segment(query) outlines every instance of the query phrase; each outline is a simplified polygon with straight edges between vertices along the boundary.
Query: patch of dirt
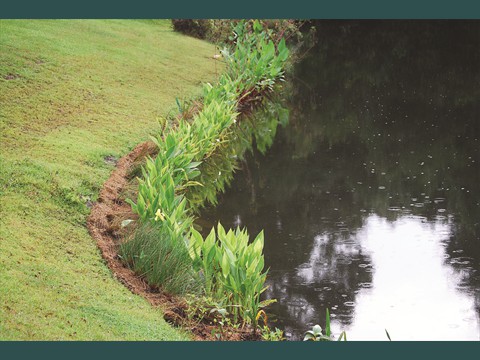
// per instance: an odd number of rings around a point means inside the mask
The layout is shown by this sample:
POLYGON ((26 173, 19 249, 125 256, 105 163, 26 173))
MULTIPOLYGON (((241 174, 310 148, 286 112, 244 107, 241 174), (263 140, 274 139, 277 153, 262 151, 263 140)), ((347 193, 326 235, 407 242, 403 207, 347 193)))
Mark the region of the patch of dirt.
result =
MULTIPOLYGON (((116 168, 101 190, 97 200, 93 205, 87 224, 88 229, 91 235, 96 241, 103 257, 114 276, 133 293, 144 297, 152 306, 161 308, 164 314, 164 319, 171 324, 189 330, 194 336, 195 340, 218 340, 213 332, 218 332, 218 326, 212 325, 208 323, 189 320, 186 313, 188 306, 184 299, 166 293, 156 288, 152 288, 145 280, 138 276, 130 269, 124 266, 118 254, 118 247, 121 240, 127 236, 128 230, 121 226, 122 220, 138 218, 132 211, 130 205, 123 200, 125 192, 130 185, 132 169, 138 166, 147 155, 153 156, 156 152, 156 146, 151 141, 140 144, 131 152, 116 162, 116 168)), ((260 334, 252 332, 251 328, 247 327, 241 329, 225 329, 222 340, 234 341, 259 340, 260 334)))
POLYGON ((12 80, 20 78, 20 75, 16 74, 9 73, 9 74, 3 76, 4 79, 7 80, 12 80))
POLYGON ((115 157, 111 155, 109 155, 104 157, 104 162, 109 165, 116 165, 118 161, 119 160, 115 157))

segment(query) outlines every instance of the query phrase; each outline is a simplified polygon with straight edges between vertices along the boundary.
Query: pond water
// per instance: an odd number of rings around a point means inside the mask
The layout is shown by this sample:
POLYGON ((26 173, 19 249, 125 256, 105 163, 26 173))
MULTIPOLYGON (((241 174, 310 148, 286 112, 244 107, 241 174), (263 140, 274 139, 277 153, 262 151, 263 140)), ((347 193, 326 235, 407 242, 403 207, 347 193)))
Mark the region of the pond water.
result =
POLYGON ((204 224, 222 223, 225 227, 246 226, 253 236, 264 228, 266 266, 270 268, 265 296, 279 300, 267 310, 273 319, 270 325, 283 329, 291 340, 302 340, 304 332, 316 324, 325 325, 325 308, 330 309, 333 333, 345 330, 349 340, 387 340, 385 328, 394 340, 480 340, 480 22, 450 22, 322 21, 317 24, 318 43, 297 63, 289 76, 286 101, 289 112, 289 125, 278 128, 273 146, 263 155, 256 151, 248 156, 224 195, 219 196, 219 205, 202 211, 201 219, 204 224))

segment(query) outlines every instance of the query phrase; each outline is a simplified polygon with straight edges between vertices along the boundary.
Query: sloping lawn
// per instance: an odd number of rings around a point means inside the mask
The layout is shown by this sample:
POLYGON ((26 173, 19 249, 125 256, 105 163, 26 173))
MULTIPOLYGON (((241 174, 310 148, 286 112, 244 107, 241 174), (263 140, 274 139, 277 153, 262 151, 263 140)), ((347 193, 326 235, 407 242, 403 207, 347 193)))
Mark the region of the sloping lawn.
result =
POLYGON ((111 275, 85 225, 90 205, 113 168, 111 157, 121 157, 158 128, 156 118, 166 114, 175 104, 175 97, 186 98, 199 92, 201 82, 214 81, 221 66, 213 60, 214 45, 172 32, 169 21, 101 20, 0 20, 0 131, 1 135, 0 176, 0 340, 69 340, 176 340, 189 339, 189 335, 174 329, 164 322, 161 312, 130 292, 111 275))

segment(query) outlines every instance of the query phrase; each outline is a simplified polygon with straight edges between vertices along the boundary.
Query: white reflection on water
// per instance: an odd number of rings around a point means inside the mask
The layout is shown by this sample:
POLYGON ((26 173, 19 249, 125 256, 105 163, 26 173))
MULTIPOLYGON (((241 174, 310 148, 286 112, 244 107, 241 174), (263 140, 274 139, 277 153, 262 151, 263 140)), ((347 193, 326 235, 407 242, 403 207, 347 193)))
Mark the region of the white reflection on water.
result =
MULTIPOLYGON (((360 289, 355 299, 355 308, 351 325, 343 329, 338 321, 332 321, 332 328, 337 334, 342 330, 346 330, 349 340, 386 340, 385 327, 389 332, 393 340, 479 340, 479 320, 475 310, 474 294, 460 291, 462 275, 445 262, 446 255, 445 246, 451 234, 451 224, 446 221, 426 222, 422 217, 404 216, 392 222, 371 214, 366 220, 365 224, 356 234, 356 243, 370 255, 373 269, 371 287, 360 289)), ((319 254, 314 250, 311 260, 317 263, 319 254)))
MULTIPOLYGON (((336 268, 335 263, 339 261, 351 263, 360 254, 368 255, 369 263, 361 263, 357 266, 372 272, 372 280, 368 283, 360 283, 356 292, 355 301, 348 301, 331 309, 333 331, 338 334, 345 329, 350 340, 386 340, 385 327, 395 340, 479 340, 480 322, 476 311, 474 293, 462 284, 466 273, 453 268, 450 263, 463 264, 468 265, 469 258, 450 259, 445 249, 451 238, 453 219, 445 216, 437 216, 434 222, 418 216, 404 215, 392 222, 375 215, 369 215, 366 219, 363 227, 351 236, 341 239, 332 237, 326 234, 316 236, 308 262, 297 268, 296 272, 306 286, 310 286, 336 268), (335 241, 334 246, 335 255, 328 264, 323 262, 325 247, 330 241, 335 241), (345 316, 352 318, 349 326, 343 328, 340 318, 345 320, 345 316), (354 308, 353 314, 345 311, 345 307, 354 308)), ((309 304, 302 304, 296 312, 301 312, 295 315, 305 320, 315 318, 315 314, 308 314, 309 304)))

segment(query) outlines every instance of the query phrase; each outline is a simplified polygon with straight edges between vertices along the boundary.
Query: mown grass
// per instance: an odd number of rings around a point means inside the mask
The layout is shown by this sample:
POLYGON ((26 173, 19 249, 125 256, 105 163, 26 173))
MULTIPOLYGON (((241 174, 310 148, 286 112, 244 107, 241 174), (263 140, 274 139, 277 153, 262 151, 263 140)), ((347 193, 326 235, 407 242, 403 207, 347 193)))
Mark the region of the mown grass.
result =
POLYGON ((0 339, 96 339, 151 339, 164 340, 187 339, 188 335, 172 328, 165 323, 159 310, 151 308, 145 300, 132 294, 111 275, 85 225, 89 201, 94 201, 102 184, 114 167, 104 162, 105 155, 120 157, 158 128, 156 118, 165 114, 175 103, 175 97, 189 97, 198 94, 200 82, 214 81, 219 67, 212 58, 214 46, 170 31, 170 21, 98 20, 1 20, 0 25, 0 129, 1 133, 0 184, 0 339))

